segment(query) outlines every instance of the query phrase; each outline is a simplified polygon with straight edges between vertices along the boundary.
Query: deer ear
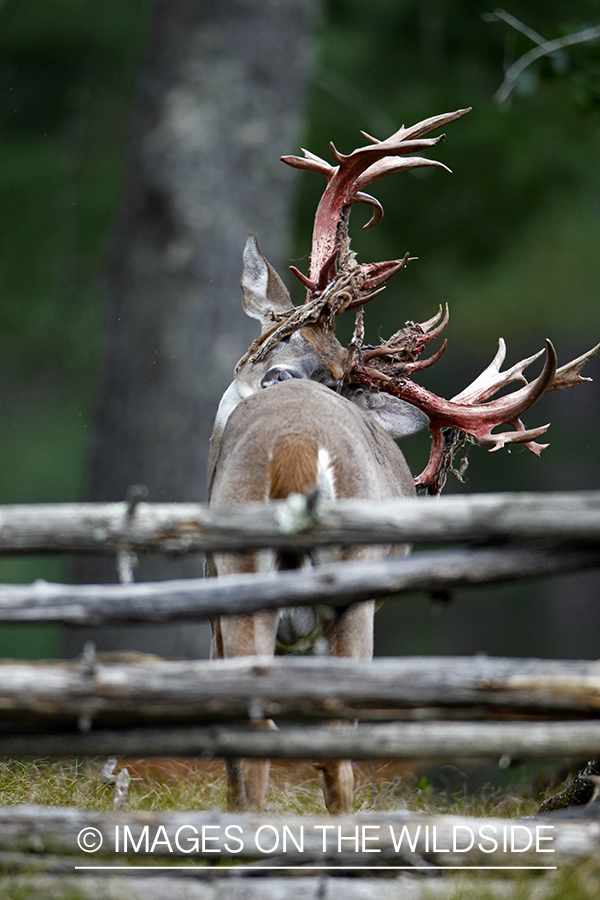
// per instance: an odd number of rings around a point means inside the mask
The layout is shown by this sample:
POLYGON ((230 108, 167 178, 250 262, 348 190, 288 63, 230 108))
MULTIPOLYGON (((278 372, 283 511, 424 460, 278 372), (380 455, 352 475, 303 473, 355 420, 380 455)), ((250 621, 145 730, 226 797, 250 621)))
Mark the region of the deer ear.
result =
POLYGON ((430 420, 427 415, 407 402, 384 392, 373 392, 360 388, 353 390, 352 400, 363 409, 387 432, 395 439, 402 438, 419 432, 428 426, 430 420))
POLYGON ((273 324, 273 314, 286 312, 293 306, 288 292, 280 277, 261 253, 254 235, 250 234, 247 240, 243 255, 243 272, 241 282, 243 308, 247 315, 260 321, 263 329, 273 324))

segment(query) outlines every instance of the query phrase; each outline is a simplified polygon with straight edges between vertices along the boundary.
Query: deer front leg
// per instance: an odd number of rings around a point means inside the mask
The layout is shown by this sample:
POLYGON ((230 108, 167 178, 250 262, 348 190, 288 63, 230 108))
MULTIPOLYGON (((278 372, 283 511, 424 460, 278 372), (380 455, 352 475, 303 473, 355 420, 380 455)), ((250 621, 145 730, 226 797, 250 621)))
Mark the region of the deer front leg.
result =
MULTIPOLYGON (((329 644, 330 655, 364 659, 371 659, 373 654, 373 632, 374 600, 349 606, 334 622, 325 634, 329 644)), ((326 807, 330 813, 350 813, 352 809, 354 782, 352 764, 350 760, 323 760, 315 764, 322 773, 322 786, 326 807)), ((333 722, 331 727, 356 727, 356 722, 333 722)))
MULTIPOLYGON (((254 759, 230 759, 225 759, 225 764, 227 779, 227 805, 228 811, 251 810, 260 810, 263 806, 268 788, 270 769, 270 760, 254 759)), ((271 720, 261 720, 250 724, 255 728, 276 728, 271 720)))
MULTIPOLYGON (((213 633, 211 648, 211 658, 227 658, 257 654, 264 655, 273 655, 274 651, 277 616, 277 612, 243 616, 228 616, 212 621, 213 633)), ((245 809, 260 809, 264 802, 268 788, 270 765, 270 760, 250 760, 229 759, 225 761, 228 786, 227 797, 227 806, 229 811, 245 809)), ((265 719, 253 721, 252 726, 258 728, 274 728, 274 722, 265 719)))

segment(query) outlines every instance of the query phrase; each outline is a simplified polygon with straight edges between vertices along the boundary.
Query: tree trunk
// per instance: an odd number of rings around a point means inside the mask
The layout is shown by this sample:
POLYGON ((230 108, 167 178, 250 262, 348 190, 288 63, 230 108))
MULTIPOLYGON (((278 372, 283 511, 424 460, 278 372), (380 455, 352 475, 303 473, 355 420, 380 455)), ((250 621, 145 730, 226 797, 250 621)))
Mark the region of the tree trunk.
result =
MULTIPOLYGON (((232 377, 232 368, 256 334, 241 309, 239 284, 242 248, 249 231, 255 232, 266 255, 276 267, 283 268, 293 175, 277 158, 297 148, 301 112, 309 64, 309 35, 319 0, 158 0, 148 54, 133 114, 126 188, 109 271, 110 301, 107 344, 98 405, 88 498, 97 501, 122 500, 131 484, 146 484, 150 501, 203 500, 209 439, 218 399, 232 377)), ((207 627, 97 629, 93 634, 70 631, 67 650, 74 655, 89 636, 103 649, 133 648, 178 656, 204 655, 208 646, 207 627)), ((199 556, 175 562, 156 559, 143 562, 135 573, 140 580, 200 575, 203 563, 199 556)), ((77 570, 79 581, 116 581, 117 571, 112 560, 89 560, 77 570)))

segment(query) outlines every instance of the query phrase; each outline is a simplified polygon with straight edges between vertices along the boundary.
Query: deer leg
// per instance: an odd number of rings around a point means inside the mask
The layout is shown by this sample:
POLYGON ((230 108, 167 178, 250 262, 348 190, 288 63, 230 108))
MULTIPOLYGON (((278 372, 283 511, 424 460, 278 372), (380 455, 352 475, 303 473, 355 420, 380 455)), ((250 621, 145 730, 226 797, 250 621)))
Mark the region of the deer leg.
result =
MULTIPOLYGON (((250 759, 230 759, 225 759, 225 764, 227 779, 227 807, 229 811, 233 811, 251 809, 260 810, 263 806, 268 788, 270 769, 270 760, 250 759)), ((253 727, 262 728, 276 727, 271 720, 261 720, 251 723, 253 727)))
MULTIPOLYGON (((248 808, 248 798, 240 759, 226 758, 225 763, 227 782, 227 807, 229 811, 242 810, 248 808)), ((216 618, 211 620, 212 632, 210 654, 211 659, 224 659, 223 642, 220 619, 216 618)))
MULTIPOLYGON (((211 646, 211 658, 227 658, 257 654, 273 656, 277 621, 277 613, 260 613, 255 615, 222 617, 213 622, 213 638, 211 646)), ((227 759, 225 762, 228 786, 227 797, 227 806, 230 811, 250 808, 259 810, 264 802, 269 782, 270 760, 249 760, 227 759)), ((274 724, 271 720, 262 719, 252 721, 252 726, 258 728, 275 728, 274 724)))
MULTIPOLYGON (((374 600, 349 606, 332 624, 326 633, 329 644, 330 655, 364 659, 371 659, 373 654, 373 630, 374 600)), ((351 760, 322 760, 315 765, 322 773, 322 786, 326 807, 330 813, 350 813, 352 810, 354 777, 351 760)), ((356 727, 356 722, 332 722, 331 727, 356 727)))
POLYGON ((227 807, 228 811, 244 810, 248 805, 248 800, 241 763, 241 760, 228 758, 225 761, 225 765, 227 780, 227 807))
MULTIPOLYGON (((314 764, 315 768, 321 771, 322 777, 322 788, 325 804, 329 813, 334 814, 352 813, 352 809, 354 782, 354 776, 351 760, 323 760, 314 764)), ((330 727, 342 727, 349 723, 333 722, 330 727)))

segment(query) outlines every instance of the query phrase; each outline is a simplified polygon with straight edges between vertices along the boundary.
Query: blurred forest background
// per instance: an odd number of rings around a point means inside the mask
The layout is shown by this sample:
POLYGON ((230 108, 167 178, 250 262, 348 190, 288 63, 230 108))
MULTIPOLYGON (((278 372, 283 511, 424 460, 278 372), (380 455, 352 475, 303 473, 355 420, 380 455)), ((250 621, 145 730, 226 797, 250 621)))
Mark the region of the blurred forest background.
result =
MULTIPOLYGON (((598 302, 600 269, 600 41, 586 42, 539 60, 524 72, 506 104, 493 101, 506 67, 535 44, 503 20, 489 20, 494 7, 480 0, 324 0, 304 20, 300 72, 269 86, 284 106, 289 95, 292 115, 271 146, 267 136, 260 146, 261 164, 293 199, 276 241, 263 223, 274 202, 269 193, 249 200, 224 239, 237 256, 204 278, 198 273, 197 327, 202 327, 214 280, 233 298, 226 325, 240 336, 218 343, 219 365, 207 374, 202 350, 188 380, 211 385, 200 432, 185 412, 176 425, 178 444, 189 447, 209 433, 216 405, 236 361, 252 335, 238 302, 243 237, 252 230, 299 302, 302 294, 284 270, 287 262, 305 265, 314 213, 323 185, 317 175, 287 171, 277 158, 304 146, 327 159, 329 139, 344 153, 361 144, 360 128, 383 139, 403 124, 469 105, 474 111, 447 129, 447 140, 434 153, 454 171, 419 170, 378 183, 373 191, 385 207, 385 218, 374 230, 360 231, 368 212, 357 206, 352 215, 353 247, 362 261, 392 259, 408 251, 419 258, 365 311, 369 339, 388 335, 408 319, 423 321, 448 301, 451 313, 446 356, 419 381, 447 398, 468 384, 493 358, 500 335, 508 341, 507 365, 536 352, 550 336, 562 364, 600 341, 598 302)), ((122 199, 131 188, 131 112, 148 69, 167 4, 148 0, 0 0, 0 503, 71 501, 102 498, 89 469, 107 433, 94 436, 94 423, 104 424, 102 361, 121 321, 111 309, 115 262, 122 250, 122 199)), ((378 653, 485 653, 566 657, 599 656, 599 576, 590 574, 518 586, 457 593, 452 604, 439 607, 421 596, 386 605, 375 620, 378 653)), ((473 446, 465 485, 451 478, 445 491, 569 490, 600 487, 597 460, 600 365, 594 360, 587 373, 597 380, 572 392, 547 395, 524 419, 529 428, 550 421, 549 447, 539 460, 520 448, 491 454, 473 446)), ((597 3, 515 0, 506 10, 547 40, 599 24, 597 3)), ((299 15, 299 0, 220 0, 177 0, 171 7, 201 10, 208 25, 218 6, 222 25, 256 5, 282 26, 299 15)), ((62 656, 61 630, 11 627, 0 632, 0 656, 62 656)), ((73 579, 73 560, 55 558, 0 559, 0 582, 73 579)), ((141 465, 110 482, 107 499, 122 500, 127 483, 148 482, 150 500, 203 500, 200 477, 189 478, 189 491, 153 483, 141 465)), ((227 192, 251 178, 253 162, 231 157, 231 180, 217 180, 210 201, 190 182, 187 202, 201 207, 209 228, 227 192)), ((426 435, 403 445, 413 472, 421 471, 428 454, 426 435)), ((162 456, 172 470, 188 471, 169 451, 162 456)), ((182 251, 186 267, 198 248, 193 243, 182 251)), ((177 308, 176 285, 162 304, 177 308)), ((145 344, 149 359, 154 353, 151 328, 145 344)), ((204 467, 207 447, 192 448, 204 467)), ((255 35, 247 27, 242 38, 251 46, 255 35)), ((254 111, 244 102, 250 133, 254 111)), ((347 339, 352 322, 339 329, 347 339)))

